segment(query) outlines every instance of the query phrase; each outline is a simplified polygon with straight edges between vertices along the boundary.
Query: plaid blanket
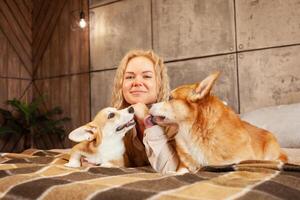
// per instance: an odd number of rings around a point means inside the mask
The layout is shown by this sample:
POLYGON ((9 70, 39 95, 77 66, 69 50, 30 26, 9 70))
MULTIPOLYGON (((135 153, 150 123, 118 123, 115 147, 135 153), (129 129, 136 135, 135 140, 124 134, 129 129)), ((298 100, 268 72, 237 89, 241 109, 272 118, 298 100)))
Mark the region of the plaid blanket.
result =
POLYGON ((257 161, 246 162, 236 165, 221 166, 215 167, 213 166, 207 167, 195 174, 182 174, 184 175, 172 174, 164 175, 154 172, 151 167, 129 168, 105 168, 97 166, 92 167, 70 168, 64 167, 63 164, 67 162, 68 155, 67 154, 46 150, 35 150, 31 149, 19 154, 9 153, 3 153, 0 158, 0 199, 68 199, 72 200, 81 199, 170 199, 240 199, 299 199, 300 195, 300 165, 279 165, 275 162, 255 162, 257 161))

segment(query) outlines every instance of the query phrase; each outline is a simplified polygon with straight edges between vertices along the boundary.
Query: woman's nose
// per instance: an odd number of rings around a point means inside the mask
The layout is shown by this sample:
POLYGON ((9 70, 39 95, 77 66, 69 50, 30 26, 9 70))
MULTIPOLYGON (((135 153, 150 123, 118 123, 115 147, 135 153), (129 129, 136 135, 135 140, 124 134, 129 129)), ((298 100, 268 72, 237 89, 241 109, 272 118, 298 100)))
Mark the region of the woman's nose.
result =
POLYGON ((133 86, 142 86, 142 81, 138 78, 136 78, 133 82, 133 86))

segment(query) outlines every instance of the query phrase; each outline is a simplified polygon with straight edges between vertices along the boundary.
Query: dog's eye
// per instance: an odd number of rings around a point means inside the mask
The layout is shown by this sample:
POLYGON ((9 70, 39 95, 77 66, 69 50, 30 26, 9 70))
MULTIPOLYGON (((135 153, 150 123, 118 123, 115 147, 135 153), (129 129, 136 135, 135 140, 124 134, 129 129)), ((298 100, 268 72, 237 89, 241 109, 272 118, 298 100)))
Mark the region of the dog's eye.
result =
POLYGON ((109 119, 113 118, 115 115, 115 113, 109 113, 108 118, 109 119))
POLYGON ((169 101, 173 99, 173 96, 171 94, 169 97, 169 101))

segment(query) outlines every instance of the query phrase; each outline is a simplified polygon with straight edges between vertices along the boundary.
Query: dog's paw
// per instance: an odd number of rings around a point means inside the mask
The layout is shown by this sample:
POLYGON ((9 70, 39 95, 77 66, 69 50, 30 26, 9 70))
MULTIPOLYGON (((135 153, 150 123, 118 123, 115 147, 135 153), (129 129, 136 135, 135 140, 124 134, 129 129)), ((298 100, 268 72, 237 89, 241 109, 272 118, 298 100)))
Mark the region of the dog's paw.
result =
POLYGON ((68 162, 69 163, 64 164, 64 166, 69 167, 76 168, 77 167, 81 167, 81 166, 80 162, 79 164, 76 164, 68 162))
POLYGON ((189 173, 191 172, 187 169, 189 168, 180 168, 174 173, 178 175, 183 175, 187 173, 189 173))
POLYGON ((103 163, 99 166, 106 168, 108 168, 117 167, 111 163, 103 163))
POLYGON ((164 174, 171 175, 183 175, 187 173, 191 173, 190 172, 187 168, 181 168, 175 171, 168 171, 164 172, 164 174))
POLYGON ((64 165, 64 166, 74 168, 81 167, 81 163, 79 162, 70 162, 72 161, 69 162, 65 164, 64 165))
POLYGON ((176 175, 177 172, 175 171, 165 171, 167 172, 163 172, 163 174, 172 175, 176 175))
POLYGON ((99 158, 96 156, 87 156, 89 157, 85 157, 84 160, 89 163, 91 164, 98 165, 101 163, 101 159, 100 161, 99 158))

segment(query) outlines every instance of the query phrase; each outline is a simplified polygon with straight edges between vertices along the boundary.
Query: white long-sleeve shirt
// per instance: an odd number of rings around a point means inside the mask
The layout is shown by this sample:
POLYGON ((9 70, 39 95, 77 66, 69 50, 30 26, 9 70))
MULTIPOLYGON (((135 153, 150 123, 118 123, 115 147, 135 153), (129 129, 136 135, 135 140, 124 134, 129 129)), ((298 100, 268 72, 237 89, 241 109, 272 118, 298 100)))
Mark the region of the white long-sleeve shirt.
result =
MULTIPOLYGON (((177 132, 177 128, 173 127, 163 128, 155 124, 154 126, 144 129, 144 135, 142 143, 137 136, 137 132, 135 127, 128 136, 131 138, 131 148, 136 153, 132 153, 128 156, 136 163, 135 158, 143 157, 149 161, 151 165, 156 171, 161 173, 174 172, 178 169, 179 160, 177 154, 174 148, 175 141, 174 140, 174 136, 177 132)), ((149 110, 145 104, 139 103, 134 105, 133 106, 135 111, 135 115, 138 119, 143 120, 148 114, 149 110)))
POLYGON ((164 129, 157 125, 156 125, 146 129, 144 132, 143 145, 140 140, 137 136, 137 132, 134 128, 130 137, 132 141, 130 145, 133 145, 133 151, 136 153, 129 153, 129 157, 134 161, 137 166, 142 166, 136 163, 137 157, 147 157, 149 162, 155 171, 162 173, 175 172, 178 166, 179 160, 178 162, 178 157, 175 150, 173 145, 174 141, 173 139, 169 139, 165 133, 164 129), (146 153, 146 155, 142 154, 146 153))
POLYGON ((171 144, 173 141, 167 138, 167 136, 164 131, 160 126, 156 125, 145 130, 143 141, 148 159, 152 167, 157 171, 163 173, 171 172, 175 172, 178 166, 179 160, 178 162, 178 157, 174 149, 172 144, 171 144))

